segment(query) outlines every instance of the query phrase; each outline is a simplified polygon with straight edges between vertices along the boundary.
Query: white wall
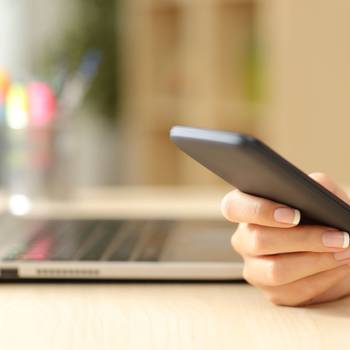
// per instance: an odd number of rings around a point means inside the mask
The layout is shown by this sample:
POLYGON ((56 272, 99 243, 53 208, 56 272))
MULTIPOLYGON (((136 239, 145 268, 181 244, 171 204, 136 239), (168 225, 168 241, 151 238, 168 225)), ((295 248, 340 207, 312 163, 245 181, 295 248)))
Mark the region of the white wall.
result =
POLYGON ((47 47, 46 43, 54 43, 71 21, 75 12, 75 1, 63 0, 0 0, 0 66, 2 66, 11 72, 15 79, 23 79, 30 75, 32 63, 35 55, 41 56, 45 47, 47 47))
POLYGON ((28 15, 28 12, 30 8, 30 1, 20 0, 0 0, 0 65, 9 70, 13 74, 15 78, 19 78, 27 73, 30 63, 30 30, 28 30, 30 19, 28 15))

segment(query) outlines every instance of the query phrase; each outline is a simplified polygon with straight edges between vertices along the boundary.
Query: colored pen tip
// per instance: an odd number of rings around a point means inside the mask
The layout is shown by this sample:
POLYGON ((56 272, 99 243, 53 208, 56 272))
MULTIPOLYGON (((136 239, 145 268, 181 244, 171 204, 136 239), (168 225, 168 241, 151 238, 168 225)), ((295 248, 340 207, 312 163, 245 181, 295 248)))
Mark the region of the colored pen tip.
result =
POLYGON ((9 87, 8 93, 6 97, 6 121, 8 126, 13 129, 22 129, 28 126, 28 97, 27 90, 25 86, 21 84, 14 84, 9 87))
POLYGON ((10 84, 10 76, 7 71, 0 68, 0 93, 4 93, 3 94, 7 92, 9 88, 10 84))
POLYGON ((28 86, 29 106, 29 110, 30 124, 35 127, 40 127, 47 126, 51 124, 55 116, 56 110, 56 99, 55 95, 53 91, 47 84, 40 82, 33 82, 28 86))

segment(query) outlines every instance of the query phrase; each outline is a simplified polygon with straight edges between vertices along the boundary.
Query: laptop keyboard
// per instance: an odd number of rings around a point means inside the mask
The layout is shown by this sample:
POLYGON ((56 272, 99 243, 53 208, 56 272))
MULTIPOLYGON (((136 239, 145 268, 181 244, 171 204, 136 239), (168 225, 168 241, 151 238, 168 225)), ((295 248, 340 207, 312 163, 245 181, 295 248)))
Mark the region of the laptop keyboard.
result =
POLYGON ((10 216, 0 216, 0 261, 6 262, 19 261, 47 261, 66 262, 70 261, 143 262, 217 262, 241 261, 240 257, 232 251, 230 239, 234 229, 233 225, 224 221, 202 220, 96 220, 51 220, 47 221, 22 218, 17 218, 10 216))
POLYGON ((5 261, 21 260, 26 261, 41 261, 45 260, 64 261, 157 261, 160 253, 172 226, 172 222, 160 221, 94 221, 90 220, 52 221, 41 223, 33 221, 20 221, 7 218, 0 221, 0 260, 5 261))

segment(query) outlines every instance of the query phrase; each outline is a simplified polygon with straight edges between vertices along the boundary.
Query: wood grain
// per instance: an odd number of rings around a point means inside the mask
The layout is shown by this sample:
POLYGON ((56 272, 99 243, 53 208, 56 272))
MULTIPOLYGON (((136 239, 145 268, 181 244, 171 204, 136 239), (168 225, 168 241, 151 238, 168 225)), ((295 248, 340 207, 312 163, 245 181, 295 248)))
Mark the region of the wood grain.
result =
POLYGON ((334 349, 341 346, 347 347, 348 319, 350 315, 350 299, 308 308, 290 308, 273 306, 263 299, 257 290, 245 284, 161 284, 117 284, 40 285, 2 285, 0 289, 0 327, 1 331, 0 344, 1 349, 120 349, 240 349, 309 349, 334 349))

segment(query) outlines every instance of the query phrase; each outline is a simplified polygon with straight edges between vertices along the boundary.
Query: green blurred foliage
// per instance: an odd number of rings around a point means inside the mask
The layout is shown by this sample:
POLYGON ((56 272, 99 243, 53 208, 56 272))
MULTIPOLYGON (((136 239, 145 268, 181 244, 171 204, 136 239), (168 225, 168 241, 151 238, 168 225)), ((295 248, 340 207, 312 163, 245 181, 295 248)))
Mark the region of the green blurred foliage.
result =
POLYGON ((102 62, 85 98, 84 105, 94 109, 99 114, 111 119, 116 119, 118 107, 118 85, 120 73, 118 69, 118 64, 119 60, 118 55, 118 35, 119 31, 118 26, 119 4, 119 0, 75 0, 78 11, 73 23, 65 31, 60 42, 54 43, 52 47, 48 48, 48 56, 43 58, 45 62, 41 67, 41 71, 44 70, 53 72, 62 62, 67 65, 70 74, 73 74, 78 67, 84 54, 91 49, 96 49, 100 51, 102 55, 102 62))

